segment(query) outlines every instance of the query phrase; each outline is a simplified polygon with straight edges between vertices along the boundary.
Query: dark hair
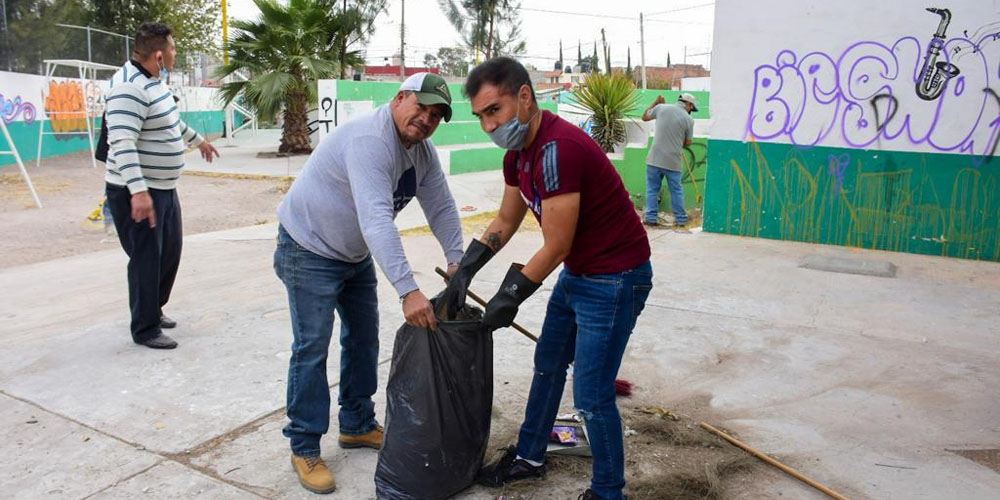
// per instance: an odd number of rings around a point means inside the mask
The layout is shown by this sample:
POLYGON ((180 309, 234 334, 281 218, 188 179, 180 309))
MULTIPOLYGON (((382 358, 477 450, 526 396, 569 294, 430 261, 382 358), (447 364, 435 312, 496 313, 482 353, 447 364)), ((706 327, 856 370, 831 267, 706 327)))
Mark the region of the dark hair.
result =
POLYGON ((172 34, 172 29, 167 25, 163 23, 151 22, 145 22, 139 28, 136 33, 134 51, 138 54, 144 57, 148 57, 154 52, 158 50, 166 50, 167 46, 167 37, 172 34))
POLYGON ((522 85, 527 85, 531 89, 533 102, 536 100, 528 71, 517 61, 508 57, 496 57, 485 62, 476 67, 471 71, 463 88, 463 93, 471 99, 477 95, 484 84, 496 85, 502 94, 516 96, 522 85))

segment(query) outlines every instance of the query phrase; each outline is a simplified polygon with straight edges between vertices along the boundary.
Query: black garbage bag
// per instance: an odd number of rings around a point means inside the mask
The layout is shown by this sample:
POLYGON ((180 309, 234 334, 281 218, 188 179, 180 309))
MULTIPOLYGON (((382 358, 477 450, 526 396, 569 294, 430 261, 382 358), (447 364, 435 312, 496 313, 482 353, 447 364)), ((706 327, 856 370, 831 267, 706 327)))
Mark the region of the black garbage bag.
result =
POLYGON ((439 321, 437 331, 404 325, 397 331, 387 389, 387 405, 383 446, 380 452, 375 477, 377 498, 381 500, 437 500, 451 497, 472 484, 483 462, 490 430, 493 390, 492 333, 481 324, 482 310, 465 306, 455 321, 439 321))

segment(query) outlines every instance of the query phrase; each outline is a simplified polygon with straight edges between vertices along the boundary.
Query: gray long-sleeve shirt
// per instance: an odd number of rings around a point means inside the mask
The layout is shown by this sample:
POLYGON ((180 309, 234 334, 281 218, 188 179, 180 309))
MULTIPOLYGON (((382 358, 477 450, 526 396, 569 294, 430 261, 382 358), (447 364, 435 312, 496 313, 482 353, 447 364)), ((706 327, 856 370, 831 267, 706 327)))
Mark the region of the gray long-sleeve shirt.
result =
POLYGON ((461 222, 433 143, 429 139, 405 148, 400 140, 387 104, 370 114, 341 125, 323 140, 307 161, 302 172, 278 208, 278 220, 297 243, 316 254, 332 259, 354 263, 364 260, 370 253, 400 296, 418 288, 408 264, 394 219, 413 197, 417 198, 435 236, 443 248, 448 263, 458 262, 464 253, 461 222))

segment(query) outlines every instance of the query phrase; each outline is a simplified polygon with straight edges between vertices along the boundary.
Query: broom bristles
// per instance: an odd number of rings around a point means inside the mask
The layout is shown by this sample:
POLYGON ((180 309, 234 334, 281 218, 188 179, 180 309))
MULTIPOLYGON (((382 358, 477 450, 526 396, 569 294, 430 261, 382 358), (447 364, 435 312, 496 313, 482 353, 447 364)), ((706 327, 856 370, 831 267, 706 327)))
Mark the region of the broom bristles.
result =
POLYGON ((622 379, 615 379, 615 391, 618 396, 630 396, 632 393, 633 385, 630 381, 622 379))

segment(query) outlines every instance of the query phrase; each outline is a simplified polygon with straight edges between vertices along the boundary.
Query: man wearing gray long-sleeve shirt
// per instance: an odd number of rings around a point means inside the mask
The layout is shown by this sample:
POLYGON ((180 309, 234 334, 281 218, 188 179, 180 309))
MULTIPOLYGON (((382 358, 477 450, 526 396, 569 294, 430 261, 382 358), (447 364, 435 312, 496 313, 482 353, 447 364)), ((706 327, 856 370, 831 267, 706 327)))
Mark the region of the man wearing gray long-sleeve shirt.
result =
POLYGON ((336 312, 341 322, 341 353, 339 393, 339 444, 343 447, 382 447, 382 430, 375 419, 373 396, 377 386, 378 322, 375 263, 382 269, 400 297, 406 322, 419 327, 436 328, 436 319, 429 300, 417 287, 393 218, 414 198, 418 200, 443 251, 451 272, 463 256, 461 222, 433 144, 429 139, 441 120, 451 120, 451 95, 442 77, 428 73, 417 73, 406 80, 393 100, 372 113, 337 127, 313 153, 277 211, 280 223, 274 266, 288 293, 293 335, 287 392, 287 415, 290 421, 282 431, 291 441, 293 468, 306 490, 323 493, 335 490, 335 481, 320 456, 320 437, 328 431, 330 398, 325 366, 336 312))

